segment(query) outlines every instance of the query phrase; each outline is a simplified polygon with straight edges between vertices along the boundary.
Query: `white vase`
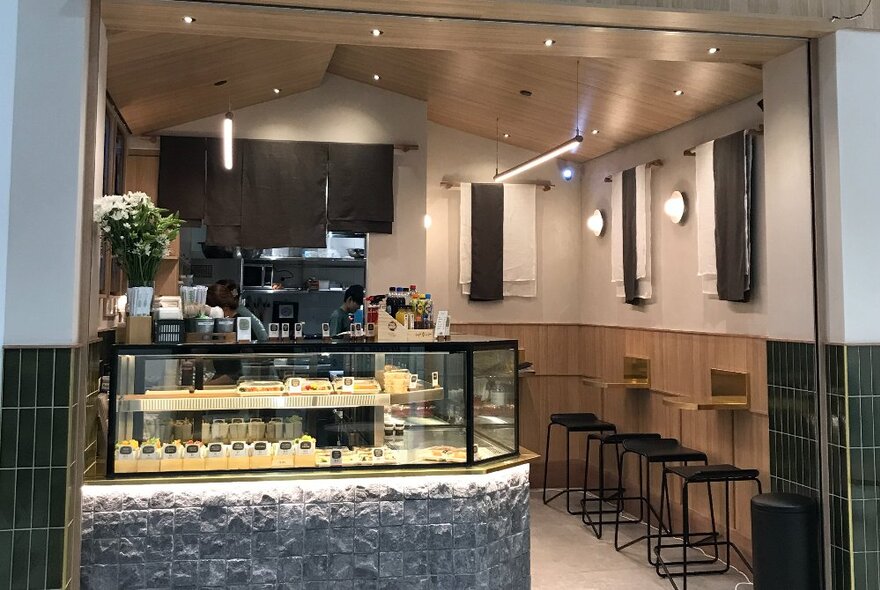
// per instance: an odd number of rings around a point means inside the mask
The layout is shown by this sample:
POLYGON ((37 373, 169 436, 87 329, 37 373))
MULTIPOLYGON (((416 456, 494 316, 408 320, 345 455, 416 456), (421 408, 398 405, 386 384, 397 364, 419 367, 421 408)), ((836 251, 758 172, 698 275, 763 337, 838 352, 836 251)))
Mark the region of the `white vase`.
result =
POLYGON ((141 286, 139 287, 128 287, 127 294, 127 300, 130 316, 150 316, 153 299, 154 287, 150 286, 141 286))

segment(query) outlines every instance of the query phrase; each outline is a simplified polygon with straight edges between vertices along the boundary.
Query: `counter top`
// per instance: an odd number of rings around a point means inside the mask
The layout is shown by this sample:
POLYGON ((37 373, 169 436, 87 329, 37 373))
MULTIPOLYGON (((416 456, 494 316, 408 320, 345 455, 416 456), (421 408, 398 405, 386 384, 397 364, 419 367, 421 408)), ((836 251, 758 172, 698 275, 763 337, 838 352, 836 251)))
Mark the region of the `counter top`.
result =
POLYGON ((517 348, 517 340, 474 335, 453 335, 449 341, 364 341, 308 339, 299 341, 260 343, 256 342, 228 343, 137 344, 120 344, 115 347, 119 352, 142 351, 159 352, 167 350, 169 354, 206 353, 228 354, 245 353, 285 353, 292 349, 321 352, 330 352, 336 349, 343 351, 351 350, 364 351, 375 350, 379 351, 419 349, 429 351, 453 351, 471 347, 506 345, 517 348))
POLYGON ((113 479, 85 480, 84 486, 101 486, 155 484, 239 482, 276 482, 355 479, 364 478, 435 476, 454 475, 484 475, 530 463, 538 459, 540 455, 521 447, 519 455, 495 460, 490 460, 471 466, 434 466, 430 469, 393 465, 361 469, 348 468, 293 469, 282 471, 245 472, 230 472, 219 474, 196 475, 192 474, 177 476, 165 473, 161 476, 125 477, 113 479))

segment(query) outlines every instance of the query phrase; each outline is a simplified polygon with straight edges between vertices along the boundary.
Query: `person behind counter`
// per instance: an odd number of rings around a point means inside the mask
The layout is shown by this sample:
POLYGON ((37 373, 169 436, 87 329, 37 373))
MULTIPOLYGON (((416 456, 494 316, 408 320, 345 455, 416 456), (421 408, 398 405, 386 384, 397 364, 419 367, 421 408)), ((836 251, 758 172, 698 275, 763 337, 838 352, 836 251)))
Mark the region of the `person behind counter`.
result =
MULTIPOLYGON (((236 384, 241 376, 242 372, 241 360, 235 359, 229 359, 215 358, 212 362, 214 373, 213 377, 206 381, 206 385, 215 385, 213 386, 236 384)), ((238 305, 238 301, 226 285, 214 284, 209 287, 206 296, 206 304, 211 307, 218 307, 222 309, 225 317, 230 318, 236 317, 238 305)))
POLYGON ((253 339, 259 342, 268 342, 268 332, 260 319, 258 318, 242 303, 238 286, 234 281, 227 279, 218 280, 216 284, 226 287, 231 295, 236 299, 236 307, 234 317, 248 317, 251 321, 253 339))
POLYGON ((343 299, 343 304, 332 313, 330 320, 330 334, 334 336, 351 330, 351 323, 350 314, 354 314, 363 304, 364 300, 364 287, 361 285, 352 285, 345 291, 343 299))

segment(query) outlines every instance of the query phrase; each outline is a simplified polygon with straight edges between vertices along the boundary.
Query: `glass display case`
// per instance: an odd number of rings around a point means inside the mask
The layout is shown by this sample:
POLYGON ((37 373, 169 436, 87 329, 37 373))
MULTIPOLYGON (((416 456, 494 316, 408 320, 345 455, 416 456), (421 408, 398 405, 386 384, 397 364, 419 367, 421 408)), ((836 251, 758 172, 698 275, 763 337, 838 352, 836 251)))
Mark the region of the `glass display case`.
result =
POLYGON ((148 474, 337 468, 434 467, 469 465, 518 454, 517 341, 457 336, 452 341, 402 343, 309 341, 281 344, 239 344, 123 345, 115 347, 111 379, 108 476, 148 474))

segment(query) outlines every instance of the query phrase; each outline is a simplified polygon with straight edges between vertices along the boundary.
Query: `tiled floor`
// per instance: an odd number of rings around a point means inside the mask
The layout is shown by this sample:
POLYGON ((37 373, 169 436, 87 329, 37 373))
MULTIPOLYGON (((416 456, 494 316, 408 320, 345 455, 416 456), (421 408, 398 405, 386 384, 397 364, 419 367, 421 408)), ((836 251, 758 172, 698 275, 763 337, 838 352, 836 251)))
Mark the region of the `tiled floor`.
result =
MULTIPOLYGON (((621 552, 615 551, 613 545, 613 527, 598 541, 587 526, 582 525, 580 517, 566 514, 562 498, 545 507, 539 490, 531 495, 531 554, 533 590, 558 590, 562 588, 582 590, 671 590, 671 584, 657 576, 653 568, 647 565, 645 543, 639 543, 621 552)), ((751 588, 744 577, 732 569, 727 575, 689 578, 688 590, 734 590, 738 584, 742 583, 737 590, 746 590, 751 588)), ((623 527, 632 538, 642 531, 640 526, 623 527)))

